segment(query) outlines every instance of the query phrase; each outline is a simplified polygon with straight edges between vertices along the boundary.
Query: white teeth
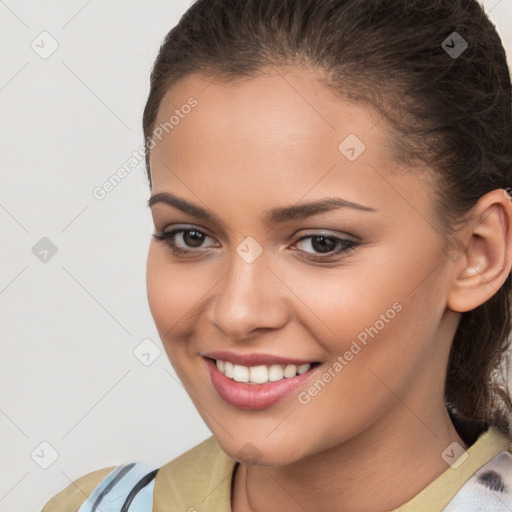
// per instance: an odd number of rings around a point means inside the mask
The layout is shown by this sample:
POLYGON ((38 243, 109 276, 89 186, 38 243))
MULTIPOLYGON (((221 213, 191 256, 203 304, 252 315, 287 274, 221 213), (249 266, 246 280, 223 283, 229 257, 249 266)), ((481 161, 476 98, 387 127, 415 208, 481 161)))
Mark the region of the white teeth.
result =
POLYGON ((232 378, 234 377, 233 366, 234 366, 231 362, 225 361, 224 362, 224 375, 230 378, 232 378))
POLYGON ((234 365, 233 372, 233 379, 238 382, 248 382, 249 380, 249 368, 244 366, 236 365, 234 365))
POLYGON ((297 370, 298 374, 306 373, 304 372, 308 371, 311 366, 311 364, 307 363, 299 367, 298 368, 297 370))
POLYGON ((264 364, 259 366, 250 367, 249 372, 249 381, 253 383, 260 384, 268 382, 268 369, 264 364))
POLYGON ((294 377, 296 374, 296 369, 297 369, 296 365, 290 364, 286 366, 283 373, 284 375, 284 377, 289 378, 294 377))
POLYGON ((278 365, 271 365, 269 368, 269 381, 277 381, 283 379, 284 375, 283 369, 282 366, 278 365))
POLYGON ((224 374, 226 377, 231 378, 238 382, 253 384, 263 384, 269 381, 273 382, 286 378, 290 378, 294 377, 298 374, 303 374, 311 368, 311 364, 307 363, 300 366, 293 364, 289 364, 285 366, 276 364, 272 365, 261 365, 250 367, 234 364, 228 361, 216 360, 216 365, 220 372, 224 374))

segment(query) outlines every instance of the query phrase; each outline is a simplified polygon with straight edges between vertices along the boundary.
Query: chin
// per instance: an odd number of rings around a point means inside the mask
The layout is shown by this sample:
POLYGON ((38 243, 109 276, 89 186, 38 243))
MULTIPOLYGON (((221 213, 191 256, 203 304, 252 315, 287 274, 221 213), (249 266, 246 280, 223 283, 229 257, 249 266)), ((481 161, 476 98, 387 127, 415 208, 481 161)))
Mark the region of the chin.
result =
POLYGON ((277 437, 272 441, 259 435, 254 437, 246 436, 242 439, 237 439, 233 438, 228 435, 220 435, 214 434, 220 446, 227 455, 233 459, 248 466, 275 467, 289 465, 301 459, 304 455, 302 451, 303 447, 303 442, 299 442, 296 446, 292 443, 287 445, 283 444, 282 439, 277 437))

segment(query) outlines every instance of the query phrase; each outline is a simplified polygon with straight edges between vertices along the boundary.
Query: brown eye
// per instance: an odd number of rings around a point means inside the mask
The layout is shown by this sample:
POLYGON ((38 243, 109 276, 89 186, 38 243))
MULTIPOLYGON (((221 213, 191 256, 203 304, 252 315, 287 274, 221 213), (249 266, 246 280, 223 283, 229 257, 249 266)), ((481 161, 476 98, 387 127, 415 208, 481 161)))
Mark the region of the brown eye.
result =
POLYGON ((205 235, 197 230, 188 230, 182 232, 183 236, 182 238, 186 245, 193 247, 199 247, 203 243, 205 235))
POLYGON ((167 232, 159 232, 152 234, 156 239, 162 241, 171 248, 173 254, 178 255, 188 256, 205 252, 198 249, 206 249, 210 247, 202 245, 212 237, 197 228, 178 228, 167 232))
POLYGON ((322 236, 315 236, 311 238, 311 245, 314 250, 321 253, 328 252, 332 251, 337 246, 333 239, 322 236))
POLYGON ((321 234, 315 235, 308 235, 299 239, 296 245, 301 242, 307 242, 303 244, 304 249, 298 249, 302 252, 306 254, 308 258, 315 258, 319 259, 336 255, 354 250, 357 246, 358 242, 347 239, 321 234))

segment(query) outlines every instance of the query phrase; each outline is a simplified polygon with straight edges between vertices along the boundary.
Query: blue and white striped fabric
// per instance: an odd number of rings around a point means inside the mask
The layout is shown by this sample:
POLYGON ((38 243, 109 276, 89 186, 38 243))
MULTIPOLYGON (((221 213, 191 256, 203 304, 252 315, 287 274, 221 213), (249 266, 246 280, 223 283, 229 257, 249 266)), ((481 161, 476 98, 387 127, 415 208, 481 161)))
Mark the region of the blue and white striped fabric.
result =
MULTIPOLYGON (((139 481, 154 469, 146 464, 139 462, 119 465, 106 476, 95 489, 88 499, 83 503, 78 512, 120 512, 129 494, 139 481)), ((155 483, 155 477, 149 483, 138 492, 129 506, 125 512, 151 512, 153 503, 153 494, 155 483)))

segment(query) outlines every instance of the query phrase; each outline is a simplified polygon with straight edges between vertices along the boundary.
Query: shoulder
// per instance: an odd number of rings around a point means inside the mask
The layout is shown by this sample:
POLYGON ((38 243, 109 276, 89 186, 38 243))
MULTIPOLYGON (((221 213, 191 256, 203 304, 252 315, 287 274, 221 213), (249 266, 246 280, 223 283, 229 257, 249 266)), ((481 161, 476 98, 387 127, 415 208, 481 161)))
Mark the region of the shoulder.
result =
POLYGON ((476 472, 465 484, 446 508, 446 512, 461 510, 486 510, 496 512, 509 512, 512 508, 512 454, 508 451, 502 451, 476 472))
POLYGON ((155 510, 161 510, 214 510, 218 512, 230 512, 231 481, 236 462, 224 452, 213 435, 203 441, 161 467, 156 476, 155 495, 155 510))
POLYGON ((228 456, 222 449, 213 435, 183 453, 160 468, 158 476, 160 480, 172 477, 175 482, 177 478, 181 481, 196 482, 196 484, 207 481, 209 482, 212 476, 229 474, 232 471, 236 461, 228 456))
POLYGON ((77 512, 87 501, 96 503, 99 498, 104 510, 119 510, 128 494, 137 490, 134 504, 137 499, 145 503, 151 503, 154 489, 155 506, 166 510, 169 506, 190 508, 190 504, 197 500, 198 495, 211 494, 206 501, 213 506, 214 511, 229 511, 230 487, 230 479, 227 478, 232 472, 236 462, 224 453, 214 436, 211 436, 161 467, 150 472, 150 467, 144 463, 123 464, 97 470, 80 477, 71 483, 44 506, 41 512, 77 512), (116 487, 116 492, 104 492, 112 487, 116 487), (215 481, 214 490, 210 489, 215 481))
POLYGON ((176 471, 186 470, 188 468, 195 468, 199 462, 203 467, 205 461, 209 461, 211 463, 216 463, 220 458, 223 462, 226 460, 227 456, 220 447, 215 437, 213 435, 199 443, 166 464, 161 469, 161 471, 165 469, 176 471))
POLYGON ((512 443, 510 439, 505 440, 504 435, 492 430, 489 436, 493 443, 489 442, 490 445, 494 444, 497 448, 498 453, 493 454, 491 459, 482 464, 464 484, 446 508, 446 512, 461 510, 488 510, 494 512, 509 512, 512 508, 512 443))
POLYGON ((82 504, 84 503, 94 490, 105 477, 114 470, 116 466, 104 468, 86 474, 78 478, 72 482, 60 492, 48 501, 43 508, 41 512, 77 512, 82 504))

